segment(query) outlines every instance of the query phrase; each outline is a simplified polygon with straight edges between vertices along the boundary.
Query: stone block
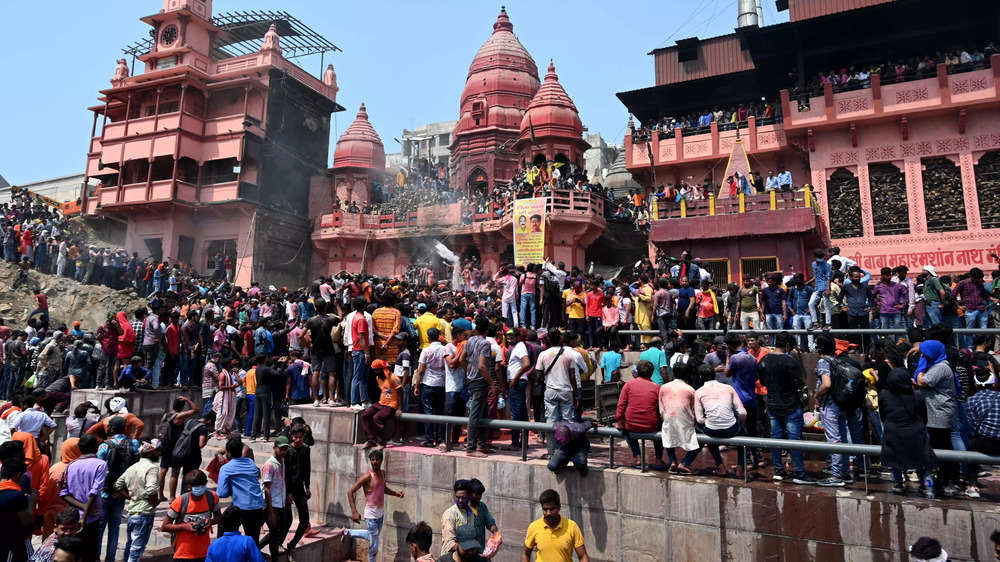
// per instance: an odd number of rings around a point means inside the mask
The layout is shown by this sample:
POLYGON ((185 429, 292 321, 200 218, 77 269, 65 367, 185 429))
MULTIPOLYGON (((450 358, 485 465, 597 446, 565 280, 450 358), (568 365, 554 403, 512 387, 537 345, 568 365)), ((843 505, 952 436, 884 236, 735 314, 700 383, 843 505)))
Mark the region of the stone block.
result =
POLYGON ((305 405, 298 405, 289 407, 289 413, 290 417, 302 417, 310 429, 316 442, 321 443, 330 441, 330 434, 331 414, 329 408, 317 408, 305 405))
MULTIPOLYGON (((975 536, 975 541, 977 549, 975 558, 979 560, 987 560, 994 555, 994 546, 990 538, 991 533, 1000 528, 1000 507, 989 504, 974 503, 972 512, 975 536)), ((946 548, 950 554, 951 550, 946 548)))
POLYGON ((913 544, 919 537, 931 534, 940 540, 952 559, 972 559, 974 555, 972 542, 973 532, 973 523, 972 512, 964 509, 957 509, 950 506, 942 506, 940 502, 922 500, 915 502, 902 503, 902 514, 905 524, 905 537, 903 541, 904 547, 913 544))
POLYGON ((667 502, 667 480, 657 475, 646 474, 624 471, 618 475, 618 482, 621 510, 622 515, 633 515, 665 518, 667 502))
POLYGON ((534 519, 532 515, 535 502, 517 499, 499 498, 491 499, 487 504, 505 538, 505 542, 513 544, 511 537, 515 540, 523 540, 528 527, 534 519))
POLYGON ((414 484, 389 484, 388 487, 394 491, 403 491, 404 497, 402 498, 386 495, 384 507, 385 517, 385 523, 408 528, 417 522, 412 520, 412 516, 418 512, 418 506, 420 495, 418 487, 414 484))
MULTIPOLYGON (((781 534, 780 512, 776 501, 778 492, 775 487, 753 487, 740 484, 729 485, 720 483, 718 487, 719 501, 719 508, 727 530, 753 531, 759 533, 781 534)), ((675 489, 671 480, 671 493, 675 489)), ((674 501, 672 493, 668 500, 674 501)))
POLYGON ((719 496, 719 488, 718 484, 678 478, 668 480, 668 486, 666 502, 668 513, 668 519, 673 521, 706 525, 717 527, 720 525, 719 496))
POLYGON ((493 466, 493 474, 491 487, 488 493, 501 494, 506 497, 528 500, 537 499, 537 496, 532 496, 532 481, 533 469, 531 465, 520 462, 496 462, 493 466))
MULTIPOLYGON (((673 560, 697 560, 701 562, 709 562, 721 559, 721 530, 717 527, 713 527, 668 521, 669 551, 673 560)), ((761 559, 749 558, 756 561, 761 559)))
MULTIPOLYGON (((310 493, 313 495, 307 503, 310 509, 313 510, 327 504, 327 496, 329 488, 329 479, 325 471, 321 472, 314 471, 310 473, 310 493)), ((310 519, 313 525, 323 525, 326 521, 326 510, 320 509, 315 516, 311 515, 310 519)))
POLYGON ((422 460, 423 456, 421 453, 388 449, 385 452, 385 459, 383 465, 386 474, 387 480, 390 484, 394 483, 407 484, 415 484, 420 481, 422 470, 422 460))
MULTIPOLYGON (((327 492, 325 512, 327 513, 327 521, 329 525, 333 521, 337 521, 337 518, 348 518, 351 513, 351 509, 348 503, 347 496, 348 492, 356 481, 359 476, 343 473, 329 472, 327 476, 327 492)), ((355 499, 355 504, 359 511, 363 509, 364 501, 363 493, 357 493, 355 499)))
POLYGON ((581 529, 592 562, 617 562, 619 553, 621 549, 619 541, 621 520, 619 514, 601 510, 583 508, 578 510, 573 509, 571 518, 575 520, 581 529))
POLYGON ((445 510, 454 504, 452 489, 446 490, 431 489, 430 491, 422 491, 419 506, 419 519, 428 522, 435 530, 440 530, 441 522, 441 517, 445 510))
POLYGON ((321 471, 325 472, 327 470, 328 458, 329 444, 325 442, 316 442, 314 445, 310 447, 310 453, 311 469, 314 471, 321 471))
POLYGON ((623 516, 621 527, 621 552, 628 553, 627 557, 630 562, 658 562, 669 558, 667 527, 666 522, 662 520, 628 516, 623 516))
MULTIPOLYGON (((331 473, 336 473, 355 478, 360 475, 359 459, 361 450, 352 445, 335 443, 327 443, 327 461, 326 470, 331 473)), ((365 468, 367 471, 368 463, 367 458, 364 458, 365 468)), ((316 456, 314 456, 314 465, 316 456)))
POLYGON ((901 514, 900 503, 889 498, 882 502, 878 497, 871 499, 860 497, 837 497, 837 511, 841 542, 846 545, 859 546, 866 546, 897 551, 905 550, 907 546, 899 544, 899 518, 901 514))
POLYGON ((487 494, 493 493, 496 486, 493 481, 493 467, 499 462, 503 462, 492 458, 482 459, 467 457, 463 455, 455 456, 455 479, 479 479, 487 489, 487 494))
POLYGON ((450 455, 432 454, 421 455, 421 474, 419 482, 423 488, 435 488, 451 491, 455 480, 456 466, 456 457, 450 455))
POLYGON ((844 562, 898 562, 902 559, 900 553, 891 551, 874 549, 861 546, 844 546, 844 562))
MULTIPOLYGON (((812 488, 784 488, 778 491, 777 503, 781 516, 781 535, 828 542, 840 542, 840 534, 838 526, 831 523, 837 512, 837 492, 812 488)), ((845 494, 851 496, 850 491, 845 494)))
POLYGON ((356 438, 356 433, 359 429, 358 414, 347 408, 335 408, 330 410, 330 422, 327 441, 335 443, 350 444, 354 444, 358 442, 356 438))

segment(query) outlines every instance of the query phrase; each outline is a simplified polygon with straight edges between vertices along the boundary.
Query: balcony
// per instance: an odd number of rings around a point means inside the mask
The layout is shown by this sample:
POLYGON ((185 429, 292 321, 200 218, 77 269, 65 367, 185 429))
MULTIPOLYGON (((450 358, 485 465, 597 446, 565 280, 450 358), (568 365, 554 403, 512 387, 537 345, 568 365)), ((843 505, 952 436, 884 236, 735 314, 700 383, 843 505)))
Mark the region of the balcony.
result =
POLYGON ((767 125, 758 125, 756 118, 752 116, 738 130, 729 124, 713 122, 709 127, 687 131, 677 128, 669 135, 653 135, 650 141, 637 141, 627 134, 625 140, 628 169, 635 171, 649 168, 649 154, 652 153, 655 165, 673 165, 728 157, 736 141, 740 140, 748 152, 758 153, 779 150, 788 146, 781 122, 776 123, 769 119, 767 125))
POLYGON ((804 190, 787 193, 771 192, 767 194, 718 199, 714 197, 701 200, 674 202, 653 201, 653 214, 654 218, 649 239, 657 242, 667 242, 748 236, 779 235, 785 233, 814 232, 821 235, 824 231, 824 224, 819 214, 819 205, 808 188, 804 190))
MULTIPOLYGON (((315 238, 331 238, 344 231, 378 231, 389 237, 423 235, 427 233, 417 233, 414 229, 442 230, 450 234, 458 234, 498 230, 509 228, 513 205, 513 201, 507 201, 503 207, 491 207, 490 211, 483 213, 474 213, 472 208, 464 207, 459 203, 421 207, 400 217, 391 214, 383 215, 365 215, 339 210, 319 216, 315 238)), ((548 197, 548 210, 550 217, 573 220, 591 220, 596 217, 604 222, 604 200, 587 192, 568 190, 557 190, 548 197)))
POLYGON ((784 129, 789 131, 841 123, 905 115, 917 111, 954 109, 957 105, 963 108, 978 104, 995 102, 998 93, 997 84, 1000 71, 1000 55, 994 55, 990 68, 978 68, 974 66, 949 67, 938 65, 932 77, 916 74, 893 77, 889 81, 872 74, 869 87, 836 91, 832 84, 825 84, 821 92, 810 92, 794 98, 788 90, 781 91, 782 108, 785 116, 784 129))

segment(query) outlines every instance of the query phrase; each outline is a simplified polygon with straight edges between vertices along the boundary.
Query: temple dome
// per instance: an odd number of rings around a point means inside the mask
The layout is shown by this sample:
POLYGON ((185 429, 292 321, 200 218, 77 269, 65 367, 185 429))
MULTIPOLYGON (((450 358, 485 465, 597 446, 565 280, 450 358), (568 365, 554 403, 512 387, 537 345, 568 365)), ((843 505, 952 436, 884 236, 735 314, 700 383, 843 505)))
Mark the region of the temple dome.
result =
POLYGON ((522 140, 532 134, 529 128, 533 126, 535 137, 553 136, 574 139, 582 139, 583 127, 578 111, 574 103, 559 82, 555 69, 554 64, 551 60, 543 83, 531 101, 520 123, 520 132, 522 140))
POLYGON ((493 127, 518 130, 521 115, 540 86, 537 67, 531 56, 513 33, 513 26, 503 7, 493 26, 493 33, 479 50, 470 65, 466 83, 461 96, 460 118, 454 133, 456 137, 477 128, 493 127))
POLYGON ((385 155, 383 143, 375 130, 368 120, 365 104, 362 103, 356 118, 352 124, 346 129, 337 142, 334 154, 333 169, 348 168, 363 168, 381 171, 385 170, 385 155))

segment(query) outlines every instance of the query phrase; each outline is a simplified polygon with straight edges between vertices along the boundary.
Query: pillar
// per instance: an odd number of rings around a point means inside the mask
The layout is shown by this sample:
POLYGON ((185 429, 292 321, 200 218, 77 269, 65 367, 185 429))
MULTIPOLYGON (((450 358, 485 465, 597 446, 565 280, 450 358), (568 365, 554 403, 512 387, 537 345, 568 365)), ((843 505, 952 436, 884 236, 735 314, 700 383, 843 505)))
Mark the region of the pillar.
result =
POLYGON ((971 152, 964 152, 959 155, 959 160, 961 172, 968 231, 977 231, 982 229, 981 219, 979 211, 979 206, 978 195, 975 177, 974 160, 971 152))
POLYGON ((861 216, 863 232, 862 233, 864 237, 869 238, 874 236, 873 217, 872 209, 870 179, 867 164, 860 164, 857 170, 857 174, 859 182, 859 193, 861 210, 862 216, 861 216))
POLYGON ((919 158, 911 158, 904 161, 904 169, 907 192, 909 212, 910 230, 910 234, 927 234, 927 229, 922 179, 922 167, 919 158))

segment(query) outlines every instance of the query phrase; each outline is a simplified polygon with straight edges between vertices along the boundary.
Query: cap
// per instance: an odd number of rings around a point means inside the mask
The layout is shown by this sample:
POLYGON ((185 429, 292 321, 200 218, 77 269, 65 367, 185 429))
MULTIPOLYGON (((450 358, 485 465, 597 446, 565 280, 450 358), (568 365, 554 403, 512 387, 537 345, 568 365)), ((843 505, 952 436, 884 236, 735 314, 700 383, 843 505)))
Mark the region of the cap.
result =
POLYGON ((109 400, 109 408, 112 414, 127 414, 126 402, 125 398, 116 396, 109 400))
POLYGON ((424 303, 419 303, 416 308, 418 312, 423 312, 427 310, 427 305, 424 303))
POLYGON ((274 446, 280 448, 289 448, 290 444, 289 438, 284 435, 280 435, 274 442, 274 446))
POLYGON ((382 359, 377 359, 372 362, 371 367, 374 371, 380 369, 388 373, 389 369, 387 362, 382 359))
POLYGON ((459 542, 459 545, 463 551, 473 551, 478 552, 482 550, 482 546, 479 541, 473 538, 467 538, 459 542))
POLYGON ((80 327, 81 323, 80 321, 74 321, 73 324, 74 327, 80 327))
POLYGON ((453 320, 451 324, 453 332, 457 330, 460 331, 469 331, 473 329, 473 325, 468 319, 464 318, 458 318, 453 320))
POLYGON ((926 272, 935 277, 939 276, 936 274, 936 270, 933 265, 924 265, 922 269, 926 272))
POLYGON ((161 441, 155 438, 150 441, 144 442, 140 445, 139 453, 140 455, 145 454, 152 452, 161 448, 161 441))

